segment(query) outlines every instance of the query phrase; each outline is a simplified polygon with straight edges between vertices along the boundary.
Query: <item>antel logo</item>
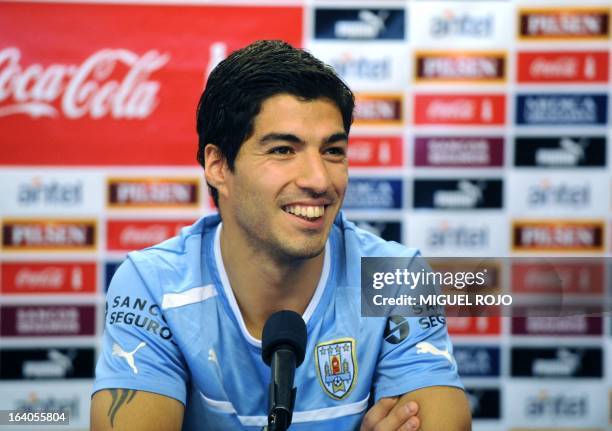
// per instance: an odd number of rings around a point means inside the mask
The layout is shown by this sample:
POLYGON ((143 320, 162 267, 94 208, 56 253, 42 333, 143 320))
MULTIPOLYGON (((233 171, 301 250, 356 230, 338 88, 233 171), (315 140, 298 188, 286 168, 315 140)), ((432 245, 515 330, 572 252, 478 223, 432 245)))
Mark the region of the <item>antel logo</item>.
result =
POLYGON ((605 225, 603 221, 595 221, 585 220, 581 221, 563 220, 535 220, 531 221, 525 220, 514 220, 512 231, 512 247, 514 251, 537 252, 602 252, 604 247, 604 233, 605 225))
POLYGON ((609 53, 605 51, 527 51, 518 53, 518 83, 604 83, 608 82, 609 68, 609 53))
POLYGON ((33 118, 47 117, 53 118, 61 115, 69 119, 76 119, 86 116, 93 119, 98 119, 109 116, 115 119, 145 119, 154 111, 159 101, 160 82, 149 79, 152 74, 166 65, 170 58, 169 54, 151 50, 140 54, 126 49, 102 49, 93 53, 79 64, 52 63, 44 66, 38 63, 22 64, 22 51, 16 47, 8 47, 0 50, 0 82, 7 83, 0 95, 0 117, 19 114, 26 114, 33 118))
POLYGON ((315 26, 314 30, 316 39, 364 40, 403 40, 405 33, 405 9, 351 9, 317 8, 314 14, 315 26))
POLYGON ((414 124, 419 125, 435 125, 439 124, 452 125, 484 125, 499 126, 505 124, 505 94, 416 94, 414 100, 414 124))
POLYGON ((601 295, 604 290, 604 260, 596 259, 565 258, 561 259, 527 258, 512 262, 511 278, 511 284, 513 293, 536 294, 560 294, 601 295))
POLYGON ((76 250, 83 251, 91 251, 96 249, 96 220, 71 220, 63 219, 59 220, 39 219, 4 219, 2 229, 2 245, 4 251, 18 251, 41 250, 64 251, 76 250))
POLYGON ((534 40, 545 39, 606 39, 610 33, 610 12, 608 8, 556 8, 526 9, 520 9, 518 20, 520 39, 534 40))
POLYGON ((503 183, 501 179, 491 179, 465 178, 463 179, 415 179, 413 190, 414 208, 431 208, 449 210, 457 210, 486 208, 489 209, 502 208, 503 183))
POLYGON ((478 317, 473 316, 469 317, 447 317, 446 322, 447 322, 448 330, 451 335, 465 336, 480 335, 499 335, 501 330, 501 321, 499 316, 488 316, 478 317))
POLYGON ((606 167, 606 136, 581 137, 577 136, 541 137, 535 136, 523 136, 515 138, 515 166, 528 167, 568 168, 579 167, 606 167))
POLYGON ((27 207, 40 205, 59 206, 68 207, 75 206, 83 202, 83 183, 79 180, 66 182, 62 182, 54 180, 49 181, 42 177, 33 177, 29 182, 19 184, 17 194, 17 205, 27 207))
POLYGON ((446 9, 440 14, 432 17, 430 21, 430 34, 437 39, 448 39, 454 37, 468 37, 482 39, 489 37, 493 34, 495 21, 495 15, 491 13, 482 14, 477 11, 463 12, 465 11, 458 12, 451 9, 446 9))
POLYGON ((388 126, 399 125, 403 124, 403 96, 400 94, 372 94, 358 93, 355 98, 354 123, 355 126, 380 125, 388 126))
POLYGON ((377 82, 389 80, 392 74, 392 59, 390 56, 376 57, 362 55, 350 52, 344 52, 343 54, 330 61, 329 64, 343 79, 349 82, 354 79, 363 80, 368 80, 377 82))
POLYGON ((461 224, 451 224, 446 221, 444 221, 437 226, 429 228, 427 234, 427 245, 430 249, 461 248, 467 252, 471 249, 481 249, 488 246, 490 239, 490 234, 488 225, 472 226, 461 224))
POLYGON ((107 226, 107 249, 110 251, 128 251, 145 248, 163 241, 177 235, 181 228, 192 224, 194 220, 176 220, 172 221, 162 220, 109 220, 107 226))
POLYGON ((393 178, 386 179, 376 178, 350 178, 348 187, 343 205, 344 209, 366 209, 370 210, 383 209, 401 209, 403 202, 403 187, 402 180, 393 178))
POLYGON ((95 305, 87 305, 5 305, 0 307, 2 318, 0 325, 0 335, 5 336, 50 336, 95 335, 95 305))
POLYGON ((94 293, 96 289, 96 263, 92 262, 5 262, 0 264, 1 279, 0 290, 1 294, 61 294, 94 293))
POLYGON ((398 136, 351 136, 349 141, 348 152, 349 167, 399 167, 403 166, 403 139, 398 136))
POLYGON ((607 94, 518 94, 516 106, 516 123, 520 125, 558 125, 562 126, 573 125, 605 125, 607 121, 607 106, 608 98, 607 94))
POLYGON ((416 137, 414 142, 415 154, 414 166, 421 167, 496 167, 503 166, 504 148, 504 137, 460 136, 438 136, 424 137, 416 137))
POLYGON ((511 353, 511 376, 516 377, 568 378, 601 378, 603 374, 603 353, 601 348, 587 347, 557 347, 545 348, 513 347, 511 353))
POLYGON ((35 349, 7 348, 0 350, 0 378, 7 380, 37 379, 64 379, 93 378, 95 365, 93 348, 51 347, 53 348, 35 349))
POLYGON ((548 207, 573 208, 578 209, 589 206, 591 201, 591 188, 589 182, 580 183, 576 184, 563 181, 557 182, 546 177, 541 179, 537 184, 530 185, 527 189, 527 206, 533 209, 548 207))
POLYGON ((463 51, 459 53, 455 52, 415 52, 414 75, 416 82, 469 82, 500 83, 505 81, 506 75, 506 54, 502 52, 463 51))
POLYGON ((547 418, 564 419, 579 419, 587 416, 589 409, 589 398, 587 394, 574 394, 551 393, 547 390, 543 389, 535 396, 530 396, 525 399, 525 409, 527 417, 533 419, 547 418))
POLYGON ((196 178, 163 178, 147 177, 145 178, 109 178, 107 184, 107 190, 108 206, 112 208, 125 208, 180 207, 193 208, 199 205, 200 180, 196 178))

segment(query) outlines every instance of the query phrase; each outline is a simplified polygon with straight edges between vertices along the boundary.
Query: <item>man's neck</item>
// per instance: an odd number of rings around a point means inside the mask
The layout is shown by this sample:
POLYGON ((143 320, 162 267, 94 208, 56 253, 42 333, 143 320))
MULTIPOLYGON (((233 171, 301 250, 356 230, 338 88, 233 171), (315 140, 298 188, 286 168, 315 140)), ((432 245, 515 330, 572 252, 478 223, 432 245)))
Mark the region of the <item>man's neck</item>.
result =
POLYGON ((324 251, 314 258, 289 261, 281 261, 277 258, 261 250, 257 250, 244 244, 239 245, 233 241, 222 226, 220 238, 221 255, 230 285, 235 297, 247 329, 251 335, 257 339, 261 339, 261 335, 265 322, 270 315, 279 310, 291 310, 303 315, 315 292, 322 273, 324 259, 324 251))

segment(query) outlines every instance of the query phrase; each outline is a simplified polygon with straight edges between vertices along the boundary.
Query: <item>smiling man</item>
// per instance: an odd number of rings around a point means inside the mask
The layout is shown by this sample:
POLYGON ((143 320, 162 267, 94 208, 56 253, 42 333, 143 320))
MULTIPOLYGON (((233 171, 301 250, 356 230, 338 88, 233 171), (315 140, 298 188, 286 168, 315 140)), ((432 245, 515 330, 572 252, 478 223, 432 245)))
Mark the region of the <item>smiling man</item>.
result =
POLYGON ((360 257, 365 256, 417 256, 418 251, 385 241, 355 227, 339 212, 348 185, 347 147, 354 103, 353 94, 332 70, 306 52, 277 41, 260 41, 233 53, 212 72, 198 107, 197 127, 199 135, 198 157, 220 215, 202 218, 175 237, 156 246, 130 254, 113 279, 108 294, 105 331, 92 402, 92 430, 126 429, 135 430, 261 430, 267 423, 269 369, 261 359, 261 332, 269 315, 285 308, 302 314, 308 333, 306 357, 294 376, 297 393, 291 430, 393 430, 462 431, 470 429, 470 413, 452 355, 435 355, 415 346, 426 341, 437 349, 452 352, 445 326, 422 329, 415 318, 407 319, 400 337, 387 337, 392 320, 360 317, 360 257))

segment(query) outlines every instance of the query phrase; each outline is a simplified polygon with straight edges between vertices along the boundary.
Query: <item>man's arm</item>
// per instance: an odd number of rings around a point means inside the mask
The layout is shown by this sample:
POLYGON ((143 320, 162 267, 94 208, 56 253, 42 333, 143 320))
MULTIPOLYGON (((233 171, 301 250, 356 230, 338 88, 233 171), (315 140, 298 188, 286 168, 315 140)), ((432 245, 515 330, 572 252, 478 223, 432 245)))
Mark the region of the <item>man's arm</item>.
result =
POLYGON ((91 410, 91 422, 90 427, 92 431, 179 431, 182 425, 184 409, 183 404, 175 399, 150 392, 127 389, 105 389, 95 393, 92 399, 91 410))
POLYGON ((400 409, 410 401, 415 401, 419 407, 420 431, 471 431, 471 412, 467 398, 463 390, 455 387, 445 386, 432 386, 412 391, 403 395, 393 409, 390 414, 393 414, 395 410, 400 409))

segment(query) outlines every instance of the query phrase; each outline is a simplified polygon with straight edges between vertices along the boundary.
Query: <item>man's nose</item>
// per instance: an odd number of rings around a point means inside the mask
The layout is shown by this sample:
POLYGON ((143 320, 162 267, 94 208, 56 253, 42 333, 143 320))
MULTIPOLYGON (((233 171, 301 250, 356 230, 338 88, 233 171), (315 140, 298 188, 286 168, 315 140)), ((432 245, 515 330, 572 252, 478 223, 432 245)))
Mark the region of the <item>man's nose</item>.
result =
POLYGON ((330 188, 331 181, 326 163, 319 151, 305 151, 302 155, 296 182, 298 186, 303 189, 308 190, 316 194, 323 194, 330 188))

